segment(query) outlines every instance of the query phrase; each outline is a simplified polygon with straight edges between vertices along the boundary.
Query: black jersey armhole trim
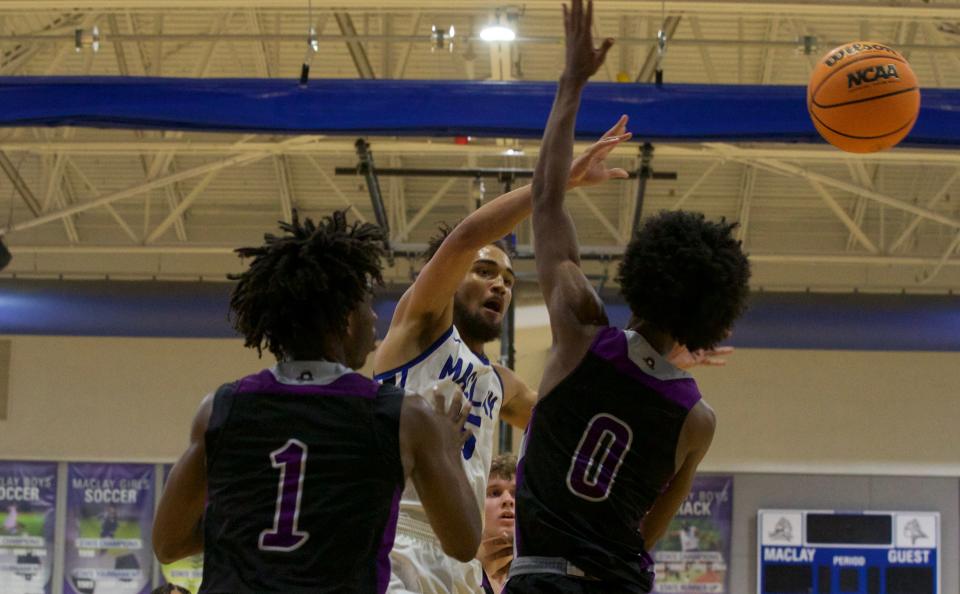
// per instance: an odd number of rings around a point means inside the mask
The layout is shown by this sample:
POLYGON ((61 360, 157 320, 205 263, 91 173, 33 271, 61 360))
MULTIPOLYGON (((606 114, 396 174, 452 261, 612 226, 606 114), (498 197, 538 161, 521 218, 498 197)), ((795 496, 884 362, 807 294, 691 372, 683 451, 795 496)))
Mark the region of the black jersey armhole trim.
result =
POLYGON ((219 454, 222 442, 221 435, 228 423, 233 411, 234 395, 239 382, 234 382, 221 386, 216 392, 213 399, 211 415, 204 438, 207 451, 206 460, 208 474, 213 467, 219 454), (211 431, 216 431, 216 441, 210 444, 211 431))
MULTIPOLYGON (((593 354, 593 348, 599 338, 600 334, 603 330, 613 326, 593 326, 596 330, 594 335, 591 339, 588 347, 579 361, 575 365, 571 367, 570 371, 557 381, 556 385, 547 394, 538 394, 537 403, 544 400, 560 386, 577 372, 585 363, 590 355, 593 354)), ((602 357, 597 356, 599 359, 603 360, 602 357)))
POLYGON ((405 484, 406 479, 400 442, 401 438, 401 423, 403 400, 406 394, 405 390, 396 386, 388 384, 382 384, 378 390, 376 399, 397 398, 398 406, 396 417, 396 437, 395 441, 397 450, 395 459, 398 463, 399 468, 393 465, 386 451, 376 424, 375 415, 372 409, 375 403, 371 401, 370 414, 370 424, 374 439, 383 464, 388 471, 392 470, 396 471, 395 482, 402 488, 405 484))

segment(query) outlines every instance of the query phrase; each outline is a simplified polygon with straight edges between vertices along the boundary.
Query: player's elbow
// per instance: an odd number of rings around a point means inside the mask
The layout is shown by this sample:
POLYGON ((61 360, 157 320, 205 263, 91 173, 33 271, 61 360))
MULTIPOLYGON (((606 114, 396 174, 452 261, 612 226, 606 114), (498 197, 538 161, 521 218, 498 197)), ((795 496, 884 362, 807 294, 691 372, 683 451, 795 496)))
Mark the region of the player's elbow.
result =
POLYGON ((153 528, 152 541, 153 549, 156 557, 162 564, 169 564, 190 556, 194 553, 194 545, 186 539, 178 538, 155 523, 153 528))
POLYGON ((159 539, 155 531, 153 539, 153 548, 156 558, 163 564, 169 564, 177 561, 186 555, 180 555, 178 548, 162 538, 159 539))
POLYGON ((450 530, 445 531, 447 536, 441 540, 441 545, 445 554, 462 562, 468 562, 474 559, 479 548, 482 530, 482 523, 479 511, 474 509, 473 513, 462 514, 456 526, 449 526, 450 530))

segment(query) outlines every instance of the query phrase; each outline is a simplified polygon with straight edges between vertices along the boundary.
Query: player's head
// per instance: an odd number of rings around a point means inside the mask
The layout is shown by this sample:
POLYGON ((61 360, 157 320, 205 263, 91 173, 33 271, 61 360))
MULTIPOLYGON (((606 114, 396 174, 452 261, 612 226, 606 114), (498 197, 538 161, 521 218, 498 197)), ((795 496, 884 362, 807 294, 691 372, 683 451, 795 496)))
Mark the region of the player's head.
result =
MULTIPOLYGON (((500 335, 503 320, 512 299, 512 290, 515 283, 515 277, 510 256, 511 251, 506 241, 498 240, 478 250, 470 269, 461 282, 454 299, 454 322, 459 332, 464 336, 487 342, 497 339, 500 335)), ((423 259, 429 263, 445 238, 455 229, 443 223, 439 228, 439 233, 431 239, 423 259)))
POLYGON ((708 221, 702 214, 682 211, 665 211, 647 220, 629 244, 620 266, 618 279, 624 296, 635 318, 654 330, 665 333, 690 350, 712 347, 726 337, 735 321, 745 310, 749 289, 750 266, 739 241, 732 235, 737 223, 708 221))
POLYGON ((484 511, 485 515, 484 522, 483 538, 489 538, 505 532, 512 534, 514 530, 515 515, 516 471, 517 460, 513 455, 503 454, 494 458, 492 462, 487 485, 484 511))
POLYGON ((231 297, 232 322, 237 331, 245 337, 245 346, 272 352, 279 359, 336 359, 355 369, 361 367, 374 345, 374 322, 376 318, 372 308, 372 287, 381 282, 382 229, 369 223, 347 223, 345 211, 337 211, 315 223, 308 218, 301 222, 295 210, 291 223, 280 222, 281 235, 265 234, 265 245, 235 250, 242 257, 254 258, 247 271, 229 278, 239 281, 231 297))

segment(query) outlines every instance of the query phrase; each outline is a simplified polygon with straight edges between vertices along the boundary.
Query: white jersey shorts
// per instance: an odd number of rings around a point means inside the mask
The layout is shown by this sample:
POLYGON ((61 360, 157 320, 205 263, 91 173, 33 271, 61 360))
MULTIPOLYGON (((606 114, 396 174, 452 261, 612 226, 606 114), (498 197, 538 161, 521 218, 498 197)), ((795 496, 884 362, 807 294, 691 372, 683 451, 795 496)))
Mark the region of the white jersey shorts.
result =
POLYGON ((469 563, 463 563, 446 555, 443 551, 440 544, 426 526, 425 532, 421 523, 401 515, 398 521, 398 528, 393 548, 390 554, 391 570, 391 577, 387 591, 388 594, 482 594, 482 567, 479 561, 475 560, 469 563))

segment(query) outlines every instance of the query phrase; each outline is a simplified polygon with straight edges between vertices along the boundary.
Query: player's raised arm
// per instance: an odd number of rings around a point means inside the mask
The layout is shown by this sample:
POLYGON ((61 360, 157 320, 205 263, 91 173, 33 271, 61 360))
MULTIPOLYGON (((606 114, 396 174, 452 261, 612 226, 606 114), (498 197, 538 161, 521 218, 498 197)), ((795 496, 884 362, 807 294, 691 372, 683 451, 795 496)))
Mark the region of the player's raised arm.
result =
MULTIPOLYGON (((566 64, 544 135, 533 182, 533 217, 534 241, 538 278, 550 316, 555 344, 568 342, 562 337, 578 331, 580 326, 599 323, 602 318, 603 310, 598 298, 579 267, 579 248, 572 219, 563 204, 569 175, 576 119, 582 91, 588 80, 599 68, 613 42, 607 38, 598 49, 594 47, 592 36, 592 1, 584 5, 582 0, 573 0, 571 9, 564 6, 564 22, 566 34, 566 64)), ((601 153, 607 152, 630 135, 624 133, 626 118, 622 117, 601 141, 601 153)), ((616 171, 616 177, 626 177, 626 172, 616 171)))
POLYGON ((204 398, 194 419, 191 429, 190 445, 172 469, 160 499, 153 526, 152 539, 155 556, 163 563, 169 563, 201 552, 203 548, 203 534, 201 522, 203 515, 207 487, 205 435, 212 410, 213 394, 204 398))
POLYGON ((435 387, 432 406, 423 398, 414 394, 408 395, 403 401, 400 424, 400 445, 405 473, 411 478, 430 523, 446 554, 462 562, 468 562, 473 559, 479 547, 482 524, 480 510, 465 473, 460 452, 470 433, 464 430, 464 424, 470 409, 461 392, 454 397, 449 409, 444 410, 443 398, 435 387))
MULTIPOLYGON (((463 278, 475 262, 478 250, 506 236, 525 218, 530 215, 532 207, 532 190, 530 185, 526 185, 498 197, 479 208, 454 227, 443 240, 436 252, 424 266, 413 283, 400 300, 391 322, 390 331, 377 353, 374 366, 377 371, 392 367, 395 362, 409 360, 409 353, 400 352, 412 337, 417 339, 420 349, 427 346, 452 323, 453 316, 452 307, 453 297, 463 278)), ((627 118, 621 118, 610 130, 568 165, 565 187, 584 187, 599 184, 611 179, 625 179, 629 176, 623 169, 606 167, 605 159, 618 144, 630 136, 623 134, 627 118)))

